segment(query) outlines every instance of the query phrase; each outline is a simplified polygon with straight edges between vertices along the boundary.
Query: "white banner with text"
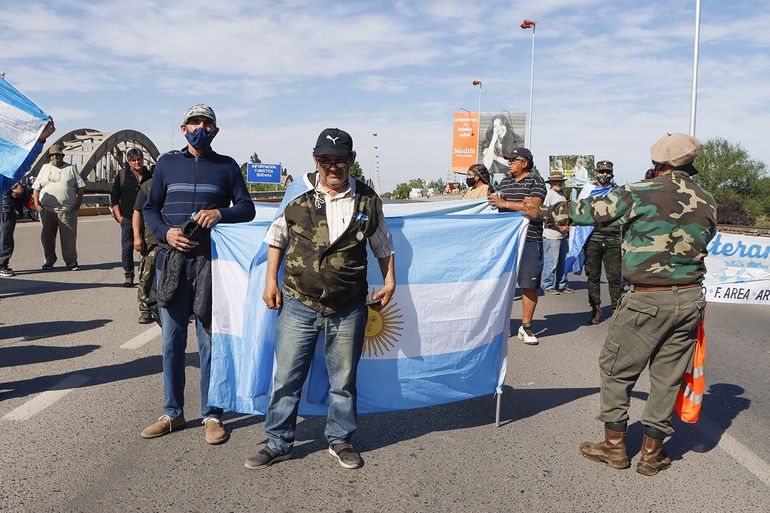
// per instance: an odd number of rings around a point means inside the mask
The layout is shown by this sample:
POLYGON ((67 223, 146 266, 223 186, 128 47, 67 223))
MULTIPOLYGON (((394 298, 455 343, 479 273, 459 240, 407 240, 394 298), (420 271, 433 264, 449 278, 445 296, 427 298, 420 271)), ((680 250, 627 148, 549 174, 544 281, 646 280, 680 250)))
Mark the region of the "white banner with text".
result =
POLYGON ((704 282, 707 301, 726 303, 770 304, 770 238, 719 232, 708 246, 708 256, 705 261, 707 272, 704 282))

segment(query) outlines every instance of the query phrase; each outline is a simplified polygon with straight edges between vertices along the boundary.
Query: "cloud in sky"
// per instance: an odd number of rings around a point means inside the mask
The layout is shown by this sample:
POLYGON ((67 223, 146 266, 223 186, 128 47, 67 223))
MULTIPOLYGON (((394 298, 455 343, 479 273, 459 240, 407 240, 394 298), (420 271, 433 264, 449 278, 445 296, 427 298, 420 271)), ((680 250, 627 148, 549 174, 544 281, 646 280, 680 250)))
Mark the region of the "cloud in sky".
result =
MULTIPOLYGON (((172 4, 142 0, 129 4, 111 0, 86 4, 69 0, 53 3, 1 0, 4 14, 0 21, 0 44, 6 77, 57 119, 60 132, 85 126, 111 131, 129 127, 147 133, 163 151, 182 144, 176 127, 186 106, 203 101, 215 106, 222 130, 214 147, 244 162, 255 151, 266 161, 282 161, 295 175, 310 168, 310 150, 320 129, 336 125, 353 133, 362 166, 368 171, 373 132, 377 132, 383 187, 388 190, 411 177, 446 178, 450 162, 452 115, 459 108, 477 110, 478 90, 470 81, 483 80, 483 110, 525 112, 528 107, 531 32, 517 28, 524 17, 538 21, 532 149, 540 169, 546 168, 548 154, 581 153, 614 160, 621 180, 638 178, 647 167, 649 146, 665 131, 687 131, 689 124, 694 2, 585 0, 497 1, 482 2, 401 0, 394 2, 231 1, 172 4)), ((770 164, 770 148, 764 140, 770 121, 770 32, 770 6, 761 0, 748 0, 732 6, 716 0, 702 1, 701 62, 697 135, 702 139, 719 136, 741 143, 755 156, 770 164)))

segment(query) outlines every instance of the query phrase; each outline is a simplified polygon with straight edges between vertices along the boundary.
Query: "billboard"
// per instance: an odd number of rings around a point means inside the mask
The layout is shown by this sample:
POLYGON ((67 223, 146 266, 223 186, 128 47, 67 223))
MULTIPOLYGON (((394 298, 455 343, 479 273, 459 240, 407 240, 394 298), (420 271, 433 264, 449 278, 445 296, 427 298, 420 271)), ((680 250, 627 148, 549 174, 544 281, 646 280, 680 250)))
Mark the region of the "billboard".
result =
POLYGON ((452 160, 451 170, 458 172, 464 172, 473 164, 482 163, 488 168, 491 174, 502 173, 507 170, 507 163, 503 158, 505 152, 524 145, 525 113, 512 113, 507 111, 478 113, 463 111, 454 113, 452 160))
POLYGON ((525 113, 513 113, 506 111, 499 112, 485 112, 481 114, 480 119, 481 130, 478 145, 479 162, 484 164, 492 175, 506 172, 508 168, 508 163, 502 156, 514 149, 525 145, 525 113))
POLYGON ((550 173, 560 172, 566 177, 565 187, 580 187, 594 180, 595 176, 594 170, 595 160, 594 155, 553 155, 549 157, 549 169, 550 173))
POLYGON ((281 182, 281 178, 282 164, 247 163, 247 183, 270 183, 277 184, 281 182))
POLYGON ((451 165, 452 171, 466 171, 469 167, 477 162, 478 129, 478 117, 477 113, 463 112, 454 112, 453 139, 451 165))

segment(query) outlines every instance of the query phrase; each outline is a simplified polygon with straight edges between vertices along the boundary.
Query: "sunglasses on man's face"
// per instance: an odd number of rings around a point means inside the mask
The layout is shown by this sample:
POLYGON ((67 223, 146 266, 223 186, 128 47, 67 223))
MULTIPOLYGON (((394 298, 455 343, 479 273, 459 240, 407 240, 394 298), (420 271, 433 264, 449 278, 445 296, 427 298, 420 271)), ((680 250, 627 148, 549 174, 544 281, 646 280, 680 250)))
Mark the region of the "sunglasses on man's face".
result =
POLYGON ((322 160, 318 159, 317 162, 323 169, 328 170, 333 166, 339 169, 345 169, 348 167, 349 163, 347 159, 337 160, 322 160))

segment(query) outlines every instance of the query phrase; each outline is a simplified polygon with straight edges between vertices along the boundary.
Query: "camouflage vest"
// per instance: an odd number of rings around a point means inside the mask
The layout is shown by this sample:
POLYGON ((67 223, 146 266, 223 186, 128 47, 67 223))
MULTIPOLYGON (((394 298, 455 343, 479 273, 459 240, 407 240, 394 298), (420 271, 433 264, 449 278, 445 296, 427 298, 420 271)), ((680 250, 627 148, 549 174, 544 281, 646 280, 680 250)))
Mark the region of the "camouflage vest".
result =
MULTIPOLYGON (((372 189, 360 181, 356 181, 353 216, 347 227, 337 240, 330 244, 325 203, 317 203, 314 189, 287 203, 284 213, 288 229, 289 241, 285 252, 283 288, 305 305, 325 315, 346 310, 364 304, 368 292, 366 240, 373 235, 380 223, 381 204, 380 199, 372 189)), ((309 176, 311 183, 317 181, 317 172, 309 176)))

